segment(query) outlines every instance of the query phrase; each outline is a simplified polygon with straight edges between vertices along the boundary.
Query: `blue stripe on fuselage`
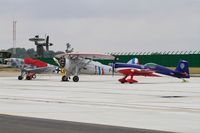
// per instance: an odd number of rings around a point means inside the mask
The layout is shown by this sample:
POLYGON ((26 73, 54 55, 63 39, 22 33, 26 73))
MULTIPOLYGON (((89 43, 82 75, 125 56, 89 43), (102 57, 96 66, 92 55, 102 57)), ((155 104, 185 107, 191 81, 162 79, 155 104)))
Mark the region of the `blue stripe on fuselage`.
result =
MULTIPOLYGON (((173 76, 174 76, 174 71, 165 67, 158 65, 156 65, 155 69, 153 69, 155 72, 166 75, 173 76)), ((151 68, 150 70, 152 70, 151 68)))
POLYGON ((156 72, 157 73, 161 74, 175 77, 179 78, 183 78, 183 75, 179 72, 174 71, 176 70, 172 70, 163 66, 155 64, 155 67, 153 68, 146 65, 144 66, 147 68, 156 72))
POLYGON ((143 69, 146 68, 142 65, 132 64, 120 63, 116 63, 115 66, 115 68, 132 68, 143 69))

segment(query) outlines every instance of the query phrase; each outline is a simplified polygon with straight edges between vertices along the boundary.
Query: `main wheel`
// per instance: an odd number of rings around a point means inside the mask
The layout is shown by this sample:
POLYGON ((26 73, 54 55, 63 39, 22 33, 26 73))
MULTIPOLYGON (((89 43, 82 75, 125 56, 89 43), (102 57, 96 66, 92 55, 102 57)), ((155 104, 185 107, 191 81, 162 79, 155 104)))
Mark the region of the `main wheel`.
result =
POLYGON ((31 80, 32 79, 29 75, 28 77, 27 75, 26 80, 31 80))
POLYGON ((78 76, 74 76, 73 79, 74 82, 78 82, 79 81, 79 77, 78 76))
POLYGON ((22 80, 24 78, 22 76, 18 76, 18 80, 22 80))
POLYGON ((62 76, 62 81, 69 81, 67 76, 62 76))
POLYGON ((36 75, 32 75, 34 76, 31 78, 36 79, 36 75))

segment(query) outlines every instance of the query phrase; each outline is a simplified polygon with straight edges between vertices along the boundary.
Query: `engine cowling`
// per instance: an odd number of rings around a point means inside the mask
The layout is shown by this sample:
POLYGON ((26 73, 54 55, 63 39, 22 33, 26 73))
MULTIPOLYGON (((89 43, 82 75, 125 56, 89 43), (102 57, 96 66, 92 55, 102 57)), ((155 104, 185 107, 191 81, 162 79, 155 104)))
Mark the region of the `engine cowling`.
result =
POLYGON ((59 58, 59 63, 61 68, 64 68, 66 64, 66 59, 65 58, 61 58, 60 60, 59 58))

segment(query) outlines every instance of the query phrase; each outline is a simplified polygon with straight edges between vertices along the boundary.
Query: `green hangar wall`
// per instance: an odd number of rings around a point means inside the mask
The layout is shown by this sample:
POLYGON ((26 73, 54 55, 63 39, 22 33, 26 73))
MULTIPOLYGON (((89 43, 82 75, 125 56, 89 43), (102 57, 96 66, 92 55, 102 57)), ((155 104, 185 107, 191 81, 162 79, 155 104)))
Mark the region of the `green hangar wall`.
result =
MULTIPOLYGON (((143 64, 151 62, 155 63, 168 67, 176 67, 176 66, 180 59, 181 60, 185 60, 189 62, 189 66, 192 67, 199 67, 200 69, 200 54, 182 54, 184 55, 178 54, 159 54, 152 54, 150 55, 113 55, 117 58, 116 62, 120 62, 125 63, 129 61, 130 59, 134 58, 138 58, 141 65, 142 64, 143 64)), ((41 60, 50 64, 57 65, 52 58, 36 58, 40 60, 41 60)), ((114 61, 108 60, 95 60, 104 64, 108 64, 113 62, 114 61)))
MULTIPOLYGON (((134 58, 138 58, 141 65, 142 64, 143 64, 151 62, 155 63, 168 67, 175 67, 179 61, 180 60, 185 60, 189 62, 189 66, 192 67, 200 67, 200 54, 193 54, 177 55, 160 55, 154 54, 156 55, 113 55, 117 58, 116 62, 121 62, 125 63, 129 61, 130 59, 134 58)), ((97 60, 104 64, 107 64, 113 62, 109 60, 108 61, 104 60, 103 60, 97 60)))
POLYGON ((194 54, 192 55, 120 55, 115 57, 117 57, 119 62, 128 62, 131 58, 135 57, 139 59, 140 64, 143 64, 151 62, 155 63, 168 67, 175 67, 179 61, 180 60, 185 60, 189 62, 189 66, 192 67, 200 67, 200 54, 194 54))

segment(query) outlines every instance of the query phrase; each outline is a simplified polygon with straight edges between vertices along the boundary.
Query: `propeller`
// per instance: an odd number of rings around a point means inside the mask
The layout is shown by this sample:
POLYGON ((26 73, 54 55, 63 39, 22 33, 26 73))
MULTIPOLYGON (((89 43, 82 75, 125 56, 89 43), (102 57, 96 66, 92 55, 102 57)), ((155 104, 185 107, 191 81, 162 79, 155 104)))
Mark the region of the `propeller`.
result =
POLYGON ((49 34, 46 38, 46 44, 45 42, 46 47, 46 51, 49 51, 49 46, 52 46, 54 44, 50 43, 49 42, 49 34))
POLYGON ((112 76, 114 76, 115 72, 115 64, 117 60, 117 57, 115 57, 112 64, 112 76))
POLYGON ((49 51, 49 36, 47 36, 46 39, 46 50, 49 51))

